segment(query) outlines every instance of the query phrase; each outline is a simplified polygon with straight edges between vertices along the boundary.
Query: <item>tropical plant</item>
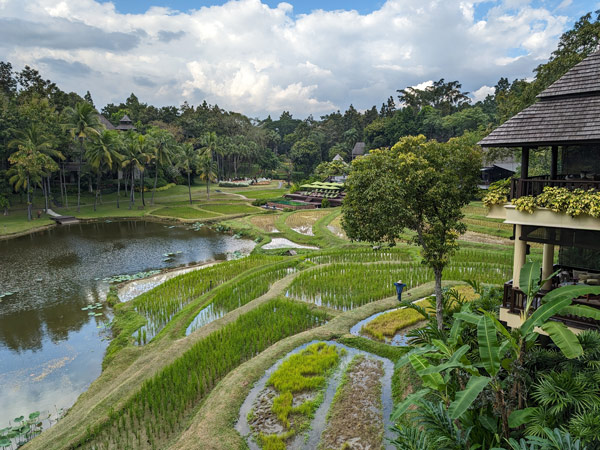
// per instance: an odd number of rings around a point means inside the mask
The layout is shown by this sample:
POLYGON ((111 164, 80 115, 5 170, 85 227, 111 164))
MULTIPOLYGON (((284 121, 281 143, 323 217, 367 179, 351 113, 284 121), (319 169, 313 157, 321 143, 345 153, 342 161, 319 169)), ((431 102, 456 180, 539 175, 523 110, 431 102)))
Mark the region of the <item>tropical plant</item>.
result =
POLYGON ((502 205, 508 202, 508 196, 510 191, 510 187, 511 179, 507 178, 490 184, 486 194, 483 199, 483 204, 489 208, 494 205, 502 205))
POLYGON ((210 200, 210 181, 216 181, 216 165, 213 160, 212 155, 210 151, 206 151, 206 152, 198 157, 197 166, 198 171, 200 179, 206 181, 206 186, 207 200, 210 200))
POLYGON ((96 211, 96 207, 100 190, 100 186, 101 176, 104 171, 110 171, 124 159, 121 153, 121 142, 119 136, 118 131, 114 130, 105 130, 93 137, 86 151, 86 158, 91 167, 96 173, 97 177, 96 184, 96 190, 94 202, 94 211, 96 211))
POLYGON ((192 204, 191 187, 191 176, 192 172, 196 169, 198 161, 198 155, 196 151, 191 143, 185 143, 179 147, 179 151, 177 157, 178 161, 177 162, 178 167, 182 170, 187 174, 188 188, 189 199, 189 203, 192 204))
MULTIPOLYGON (((135 202, 134 189, 135 191, 135 171, 137 170, 140 174, 144 172, 145 166, 148 162, 150 157, 149 154, 143 152, 140 146, 140 136, 134 132, 129 132, 125 139, 125 153, 122 160, 122 167, 130 169, 131 183, 130 202, 129 209, 131 209, 135 202)), ((141 183, 140 187, 143 195, 143 186, 141 183)))
POLYGON ((161 167, 171 164, 171 159, 175 145, 175 141, 171 133, 161 129, 153 128, 150 133, 154 143, 154 151, 152 155, 152 159, 155 165, 155 173, 154 186, 151 199, 151 205, 154 205, 154 195, 157 189, 158 174, 161 167))
POLYGON ((416 402, 421 405, 426 394, 436 396, 446 409, 451 420, 460 421, 464 427, 476 427, 480 436, 479 443, 485 446, 499 443, 494 441, 494 436, 499 435, 508 441, 511 430, 525 423, 530 413, 526 406, 527 396, 524 365, 526 356, 536 341, 539 332, 546 332, 564 357, 570 359, 581 357, 585 353, 575 334, 562 323, 549 320, 552 316, 559 314, 569 314, 600 319, 600 312, 588 307, 571 304, 573 299, 581 295, 600 293, 599 287, 569 285, 553 290, 545 295, 540 306, 534 312, 532 307, 540 289, 546 280, 540 280, 540 264, 528 262, 522 269, 520 278, 522 287, 527 292, 527 302, 521 318, 521 325, 512 332, 507 329, 489 311, 472 312, 470 303, 464 304, 460 312, 453 314, 454 321, 448 335, 431 340, 431 344, 415 348, 398 362, 398 368, 410 363, 422 379, 424 388, 408 397, 395 411, 396 419, 406 412, 409 406, 416 402), (476 340, 473 345, 464 337, 476 332, 476 340))
POLYGON ((85 142, 92 137, 99 134, 103 127, 99 120, 98 113, 90 103, 84 101, 76 104, 75 108, 67 107, 63 112, 63 126, 70 134, 72 138, 79 142, 79 147, 78 186, 77 212, 80 212, 81 182, 81 169, 83 161, 84 147, 85 142))

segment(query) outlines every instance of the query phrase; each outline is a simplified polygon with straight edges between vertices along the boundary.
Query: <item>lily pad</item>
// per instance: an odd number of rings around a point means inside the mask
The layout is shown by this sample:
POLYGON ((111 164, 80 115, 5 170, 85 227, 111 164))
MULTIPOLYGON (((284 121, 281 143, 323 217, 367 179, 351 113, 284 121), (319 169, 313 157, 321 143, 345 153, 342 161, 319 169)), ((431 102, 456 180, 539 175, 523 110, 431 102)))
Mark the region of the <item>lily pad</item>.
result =
POLYGON ((24 420, 24 416, 21 416, 14 419, 15 424, 16 423, 19 423, 23 421, 24 420))
POLYGON ((36 411, 29 414, 29 419, 32 420, 36 419, 40 416, 40 412, 38 411, 36 411))

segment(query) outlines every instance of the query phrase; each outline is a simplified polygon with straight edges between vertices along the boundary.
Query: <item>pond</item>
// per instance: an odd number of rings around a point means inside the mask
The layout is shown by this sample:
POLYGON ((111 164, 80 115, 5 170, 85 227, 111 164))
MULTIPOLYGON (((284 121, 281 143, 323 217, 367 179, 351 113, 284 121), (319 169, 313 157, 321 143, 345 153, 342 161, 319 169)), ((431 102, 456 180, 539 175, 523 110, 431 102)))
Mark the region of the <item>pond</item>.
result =
POLYGON ((0 241, 0 295, 10 293, 0 298, 0 422, 1 429, 13 418, 38 410, 55 414, 62 408, 68 408, 101 372, 101 365, 109 336, 106 325, 111 319, 111 309, 98 303, 104 301, 109 285, 106 279, 112 276, 185 266, 204 261, 225 259, 234 252, 248 253, 254 248, 254 242, 216 233, 204 227, 195 231, 186 227, 139 221, 123 221, 59 226, 49 230, 10 240, 0 241), (86 309, 95 304, 95 309, 86 309))

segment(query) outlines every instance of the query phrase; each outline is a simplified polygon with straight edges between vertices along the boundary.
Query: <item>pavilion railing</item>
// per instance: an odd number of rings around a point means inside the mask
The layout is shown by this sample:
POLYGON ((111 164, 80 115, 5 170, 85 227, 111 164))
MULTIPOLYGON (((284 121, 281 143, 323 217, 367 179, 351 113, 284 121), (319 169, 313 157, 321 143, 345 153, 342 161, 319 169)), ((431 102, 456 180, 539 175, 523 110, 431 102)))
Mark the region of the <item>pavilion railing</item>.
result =
POLYGON ((571 190, 577 189, 590 190, 594 189, 600 191, 600 180, 578 179, 550 179, 549 176, 540 176, 538 177, 511 179, 510 197, 509 200, 519 198, 525 196, 536 196, 542 193, 544 188, 548 186, 553 187, 562 187, 571 190))
MULTIPOLYGON (((527 298, 526 294, 518 288, 513 288, 512 280, 504 284, 504 292, 502 306, 508 309, 511 314, 519 314, 526 309, 527 298)), ((553 320, 562 322, 569 326, 588 329, 589 328, 600 329, 600 321, 588 318, 569 315, 557 315, 552 317, 553 320)), ((534 311, 541 306, 545 293, 539 293, 535 298, 531 306, 530 312, 534 311)), ((600 310, 600 305, 593 305, 588 303, 590 296, 572 299, 575 304, 581 304, 595 308, 600 310)))

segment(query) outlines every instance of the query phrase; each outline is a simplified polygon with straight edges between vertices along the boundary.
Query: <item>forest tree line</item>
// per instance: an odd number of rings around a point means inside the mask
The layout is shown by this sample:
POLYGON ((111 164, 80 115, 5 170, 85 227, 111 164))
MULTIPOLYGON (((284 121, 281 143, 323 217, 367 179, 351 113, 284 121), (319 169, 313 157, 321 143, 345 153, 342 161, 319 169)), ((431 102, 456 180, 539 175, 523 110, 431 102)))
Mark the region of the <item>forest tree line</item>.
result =
POLYGON ((129 198, 136 193, 130 186, 139 180, 150 188, 163 186, 170 182, 191 184, 196 176, 211 180, 261 176, 285 176, 300 179, 309 177, 321 162, 331 161, 337 155, 350 162, 352 149, 357 142, 365 142, 367 149, 390 147, 404 136, 420 135, 441 141, 468 134, 474 143, 513 115, 534 102, 538 94, 597 48, 600 40, 600 11, 584 15, 564 34, 548 62, 535 68, 533 80, 501 78, 494 87, 494 92, 481 101, 472 102, 459 81, 440 79, 424 89, 409 87, 399 89, 378 107, 359 112, 352 104, 344 111, 338 111, 316 118, 297 119, 288 111, 283 111, 278 118, 256 119, 209 104, 154 107, 141 101, 133 93, 122 103, 97 108, 89 91, 83 97, 73 92, 64 92, 53 81, 44 79, 38 71, 28 66, 17 72, 10 62, 0 62, 0 209, 15 201, 15 194, 41 188, 50 204, 64 205, 66 194, 87 190, 101 194, 103 189, 120 189, 122 183, 129 198), (106 130, 98 120, 100 113, 115 126, 126 115, 133 121, 136 131, 121 132, 106 130))

